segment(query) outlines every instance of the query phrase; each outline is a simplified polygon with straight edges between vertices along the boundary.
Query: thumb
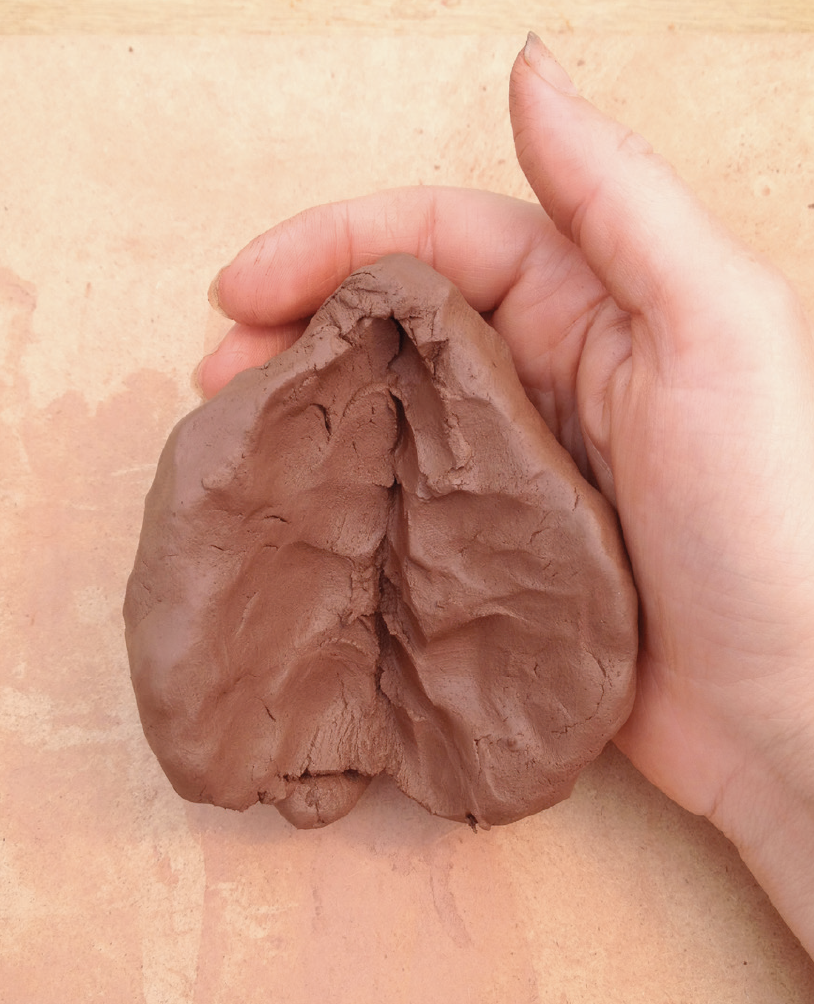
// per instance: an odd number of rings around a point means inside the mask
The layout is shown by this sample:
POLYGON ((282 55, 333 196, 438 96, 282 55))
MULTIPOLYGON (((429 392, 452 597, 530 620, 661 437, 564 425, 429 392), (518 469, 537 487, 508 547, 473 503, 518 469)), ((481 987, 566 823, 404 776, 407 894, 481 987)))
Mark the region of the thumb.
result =
POLYGON ((655 332, 672 342, 657 347, 679 349, 678 340, 707 337, 708 327, 686 322, 698 306, 726 302, 728 289, 743 291, 744 273, 759 272, 754 258, 707 211, 642 137, 604 115, 578 94, 571 80, 539 38, 531 32, 525 47, 515 61, 510 82, 510 109, 518 160, 537 197, 558 228, 580 247, 590 266, 622 309, 651 323, 639 327, 651 338, 655 332))

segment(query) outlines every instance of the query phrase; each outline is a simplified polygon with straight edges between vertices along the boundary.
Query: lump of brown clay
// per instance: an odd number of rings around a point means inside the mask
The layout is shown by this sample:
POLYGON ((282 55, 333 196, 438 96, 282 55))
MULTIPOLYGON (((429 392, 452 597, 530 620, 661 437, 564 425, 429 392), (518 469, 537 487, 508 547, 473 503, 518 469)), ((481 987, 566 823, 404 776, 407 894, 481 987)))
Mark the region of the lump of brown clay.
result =
POLYGON ((177 424, 161 456, 125 601, 126 634, 135 691, 146 736, 177 792, 185 798, 243 810, 260 799, 301 827, 323 826, 348 812, 373 776, 385 772, 431 813, 480 826, 509 823, 566 798, 580 769, 597 756, 631 711, 637 641, 636 596, 614 514, 603 498, 586 483, 525 396, 505 345, 448 281, 411 257, 398 255, 354 273, 319 310, 299 343, 264 366, 238 375, 223 391, 177 424))

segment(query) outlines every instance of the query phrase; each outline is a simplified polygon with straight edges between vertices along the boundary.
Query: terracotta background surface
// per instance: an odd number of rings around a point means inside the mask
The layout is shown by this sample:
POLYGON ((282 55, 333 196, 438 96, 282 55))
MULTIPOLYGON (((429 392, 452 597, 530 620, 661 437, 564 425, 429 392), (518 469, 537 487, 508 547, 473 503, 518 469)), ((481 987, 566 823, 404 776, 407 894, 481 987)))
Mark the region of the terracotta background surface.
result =
POLYGON ((588 0, 563 0, 547 4, 534 0, 276 0, 70 0, 4 0, 0 8, 0 33, 106 32, 185 33, 199 34, 256 32, 315 33, 355 33, 367 31, 388 35, 406 32, 445 35, 461 31, 473 33, 514 32, 523 35, 532 25, 541 33, 572 31, 656 31, 661 30, 746 31, 814 31, 814 9, 809 0, 588 0))
MULTIPOLYGON (((120 608, 155 461, 173 421, 195 404, 188 374, 227 325, 206 306, 206 286, 218 267, 258 231, 310 204, 399 184, 444 183, 528 194, 513 157, 506 103, 508 69, 522 37, 367 38, 347 35, 333 38, 0 38, 0 555, 0 1002, 68 1001, 221 1002, 489 1004, 635 1004, 639 1002, 800 1004, 814 1000, 814 968, 723 836, 652 789, 612 747, 582 777, 571 800, 537 817, 483 834, 430 817, 386 783, 376 783, 349 817, 321 832, 300 833, 262 805, 242 815, 181 802, 169 787, 143 739, 129 683, 120 608)), ((814 312, 814 47, 809 36, 594 36, 572 33, 552 41, 586 95, 648 136, 731 225, 786 270, 814 312)))

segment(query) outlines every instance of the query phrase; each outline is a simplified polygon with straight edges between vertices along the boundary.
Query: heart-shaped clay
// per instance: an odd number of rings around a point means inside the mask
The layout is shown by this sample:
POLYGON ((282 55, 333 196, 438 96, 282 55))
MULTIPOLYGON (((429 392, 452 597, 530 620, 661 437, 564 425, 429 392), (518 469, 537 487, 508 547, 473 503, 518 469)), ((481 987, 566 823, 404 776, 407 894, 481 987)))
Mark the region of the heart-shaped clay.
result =
POLYGON ((188 799, 243 810, 258 800, 273 804, 298 827, 323 826, 348 812, 373 776, 387 771, 407 794, 435 814, 479 826, 508 823, 566 798, 580 769, 598 754, 628 716, 632 704, 637 643, 637 599, 613 510, 586 481, 525 396, 505 345, 448 281, 410 256, 397 255, 355 272, 320 309, 299 342, 263 367, 242 373, 214 398, 183 419, 167 440, 147 502, 141 539, 125 602, 126 635, 133 681, 146 736, 177 792, 188 799))

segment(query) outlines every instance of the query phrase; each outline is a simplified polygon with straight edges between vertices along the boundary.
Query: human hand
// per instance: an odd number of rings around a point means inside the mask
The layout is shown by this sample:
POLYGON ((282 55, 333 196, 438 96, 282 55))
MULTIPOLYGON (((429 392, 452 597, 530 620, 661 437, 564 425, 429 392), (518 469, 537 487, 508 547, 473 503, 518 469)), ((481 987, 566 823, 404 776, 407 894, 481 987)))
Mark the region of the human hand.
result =
POLYGON ((260 364, 296 339, 310 315, 351 271, 393 251, 409 251, 449 277, 508 342, 523 384, 559 439, 617 508, 642 604, 637 706, 616 741, 644 774, 687 809, 707 815, 729 835, 810 951, 814 948, 814 541, 814 338, 801 306, 783 277, 742 245, 709 215, 645 142, 583 101, 551 55, 532 39, 512 71, 510 104, 518 158, 543 208, 489 193, 425 188, 398 191, 307 211, 255 240, 220 274, 215 296, 237 325, 198 373, 208 397, 243 367, 260 364))

